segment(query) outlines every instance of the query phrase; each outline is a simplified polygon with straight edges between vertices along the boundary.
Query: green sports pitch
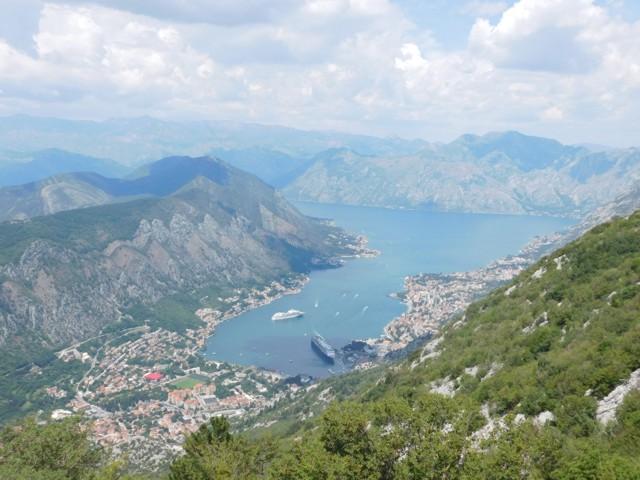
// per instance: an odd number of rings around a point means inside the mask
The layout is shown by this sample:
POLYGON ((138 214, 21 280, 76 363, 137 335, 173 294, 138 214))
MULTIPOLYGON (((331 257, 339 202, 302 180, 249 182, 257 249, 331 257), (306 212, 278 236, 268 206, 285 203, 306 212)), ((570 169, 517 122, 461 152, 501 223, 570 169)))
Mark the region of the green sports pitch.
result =
POLYGON ((169 383, 178 389, 191 389, 198 384, 207 384, 209 381, 203 381, 203 377, 186 376, 188 377, 179 378, 169 383))

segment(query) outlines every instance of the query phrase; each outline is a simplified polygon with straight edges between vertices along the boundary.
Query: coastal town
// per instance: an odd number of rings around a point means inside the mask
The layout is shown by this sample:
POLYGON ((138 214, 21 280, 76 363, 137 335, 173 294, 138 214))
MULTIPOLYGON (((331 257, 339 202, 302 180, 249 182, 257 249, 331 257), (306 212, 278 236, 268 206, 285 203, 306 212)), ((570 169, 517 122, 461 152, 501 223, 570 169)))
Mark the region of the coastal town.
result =
MULTIPOLYGON (((145 471, 159 470, 182 452, 182 442, 212 416, 223 415, 233 420, 255 415, 285 398, 289 398, 314 386, 314 379, 306 375, 289 377, 279 372, 253 367, 243 367, 220 361, 206 360, 202 355, 207 340, 221 323, 283 296, 298 293, 308 280, 305 276, 297 276, 259 288, 235 290, 229 297, 217 299, 221 308, 204 307, 194 313, 203 322, 200 328, 177 332, 145 325, 125 329, 100 342, 88 341, 58 352, 59 358, 66 362, 80 362, 87 368, 82 378, 72 385, 52 385, 46 393, 64 406, 51 413, 54 421, 79 412, 91 421, 92 437, 99 444, 110 448, 115 457, 126 452, 131 465, 144 465, 145 471)), ((335 373, 369 368, 381 362, 391 353, 400 351, 415 341, 435 334, 443 323, 460 314, 475 299, 501 283, 510 280, 529 264, 524 257, 511 257, 490 264, 485 268, 462 273, 421 275, 405 278, 405 292, 390 294, 406 302, 407 312, 389 322, 380 338, 353 341, 337 351, 335 373)), ((363 241, 360 246, 364 256, 372 256, 378 252, 365 250, 363 241)))
POLYGON ((417 339, 428 338, 438 332, 443 324, 463 313, 471 303, 498 286, 514 278, 531 263, 528 258, 520 256, 512 256, 492 262, 483 268, 470 271, 445 274, 422 274, 405 278, 405 291, 391 296, 404 300, 408 310, 400 316, 393 319, 384 329, 384 334, 381 338, 369 340, 369 344, 377 346, 380 356, 405 348, 417 339))
POLYGON ((296 277, 283 282, 273 282, 263 289, 239 290, 232 296, 221 300, 225 307, 224 312, 211 308, 203 308, 194 313, 204 322, 198 330, 187 329, 183 334, 146 326, 127 329, 98 346, 95 342, 87 342, 58 352, 59 359, 66 362, 80 362, 88 367, 85 375, 74 385, 49 387, 46 394, 66 404, 52 413, 52 419, 59 420, 79 412, 91 421, 92 437, 98 444, 111 448, 115 455, 127 452, 129 464, 145 466, 145 471, 159 469, 182 451, 181 446, 186 436, 195 431, 212 416, 224 415, 232 419, 257 412, 274 404, 286 395, 296 392, 301 386, 296 381, 306 381, 310 379, 286 379, 283 374, 254 367, 246 368, 218 361, 205 360, 201 354, 206 338, 214 333, 216 325, 249 309, 258 307, 281 296, 296 293, 306 282, 305 277, 296 277))

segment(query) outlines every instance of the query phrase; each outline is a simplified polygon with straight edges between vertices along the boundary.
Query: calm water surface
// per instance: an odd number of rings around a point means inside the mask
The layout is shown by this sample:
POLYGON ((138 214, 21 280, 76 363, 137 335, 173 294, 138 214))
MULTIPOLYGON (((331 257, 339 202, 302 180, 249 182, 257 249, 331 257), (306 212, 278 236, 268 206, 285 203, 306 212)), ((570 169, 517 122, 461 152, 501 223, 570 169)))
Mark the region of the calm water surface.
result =
POLYGON ((535 236, 557 231, 574 224, 575 220, 527 216, 486 215, 396 210, 378 208, 296 202, 296 206, 307 215, 334 219, 337 225, 351 232, 367 235, 370 247, 383 251, 380 257, 350 260, 340 269, 311 272, 309 284, 298 294, 285 297, 219 325, 214 336, 209 339, 205 358, 227 361, 242 365, 256 365, 292 374, 303 373, 321 377, 329 374, 328 367, 310 348, 310 337, 317 332, 338 348, 353 339, 379 336, 388 322, 405 311, 404 303, 388 297, 390 293, 403 291, 404 276, 422 273, 444 273, 469 270, 485 266, 488 262, 517 252, 535 236), (292 308, 305 311, 302 318, 272 322, 271 317, 276 311, 285 311, 292 308))

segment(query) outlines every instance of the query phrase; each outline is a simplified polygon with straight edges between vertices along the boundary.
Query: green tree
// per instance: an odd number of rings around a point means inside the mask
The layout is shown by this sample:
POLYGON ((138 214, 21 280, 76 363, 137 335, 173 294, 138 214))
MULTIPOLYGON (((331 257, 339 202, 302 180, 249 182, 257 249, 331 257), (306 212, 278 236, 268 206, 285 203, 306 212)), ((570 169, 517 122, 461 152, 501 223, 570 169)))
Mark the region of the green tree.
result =
POLYGON ((608 452, 603 452, 601 446, 592 445, 588 445, 579 452, 577 456, 565 463, 552 474, 553 480, 636 480, 640 478, 640 462, 635 458, 626 457, 608 452))
POLYGON ((169 478, 173 480, 252 479, 264 478, 266 472, 276 455, 278 450, 274 441, 268 437, 255 441, 249 440, 242 436, 235 437, 231 434, 229 423, 225 417, 212 417, 208 424, 203 424, 199 429, 186 439, 184 445, 185 455, 171 464, 169 478))
POLYGON ((107 464, 104 451, 98 448, 89 440, 86 426, 82 424, 80 417, 72 417, 61 422, 49 423, 40 427, 31 416, 20 422, 6 427, 0 433, 0 478, 25 480, 30 479, 41 479, 50 480, 65 479, 82 480, 87 479, 104 480, 122 478, 122 462, 107 464))
POLYGON ((333 465, 342 473, 341 478, 364 479, 370 479, 379 478, 379 472, 375 460, 373 440, 371 436, 368 413, 361 404, 353 402, 337 402, 330 405, 322 416, 320 423, 320 440, 325 451, 330 454, 333 465))
POLYGON ((549 474, 556 469, 560 461, 561 449, 561 441, 553 431, 548 429, 540 430, 529 421, 516 422, 514 416, 508 416, 503 425, 498 427, 477 447, 468 450, 465 461, 465 475, 461 478, 470 479, 475 479, 479 478, 497 480, 529 479, 549 478, 549 474))

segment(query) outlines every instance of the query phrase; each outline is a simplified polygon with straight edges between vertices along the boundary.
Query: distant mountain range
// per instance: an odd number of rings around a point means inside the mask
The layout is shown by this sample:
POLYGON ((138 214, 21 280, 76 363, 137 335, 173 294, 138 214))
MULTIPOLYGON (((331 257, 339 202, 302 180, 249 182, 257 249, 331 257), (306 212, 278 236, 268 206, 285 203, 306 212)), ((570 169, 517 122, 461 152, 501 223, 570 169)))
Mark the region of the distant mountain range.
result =
POLYGON ((119 177, 128 174, 132 169, 116 162, 106 159, 100 159, 53 148, 30 153, 8 151, 0 152, 0 186, 20 185, 43 179, 47 177, 63 173, 78 172, 93 172, 108 177, 119 177))
POLYGON ((514 132, 488 134, 482 137, 466 135, 447 145, 433 145, 413 155, 367 156, 345 149, 336 149, 319 154, 307 170, 283 190, 287 196, 301 200, 390 207, 485 213, 558 215, 581 217, 629 189, 640 177, 640 152, 637 148, 595 153, 581 147, 565 146, 554 140, 527 136, 514 132))
MULTIPOLYGON (((381 138, 335 132, 303 131, 281 127, 219 122, 166 122, 147 117, 99 122, 74 121, 18 115, 0 118, 0 147, 18 152, 55 148, 56 156, 86 155, 82 168, 51 171, 35 165, 29 169, 30 181, 42 180, 54 173, 77 171, 93 172, 108 177, 120 177, 125 171, 108 171, 96 158, 111 159, 129 167, 172 155, 214 155, 282 190, 288 197, 301 200, 389 207, 486 213, 555 215, 581 217, 626 191, 640 178, 640 152, 639 148, 613 149, 604 147, 568 146, 551 139, 528 136, 517 132, 490 133, 484 136, 464 135, 449 144, 394 138, 381 138)), ((76 184, 73 202, 86 195, 86 178, 60 177, 31 187, 37 190, 47 188, 41 207, 32 206, 28 211, 55 211, 62 202, 55 198, 59 183, 76 184)), ((10 218, 21 210, 10 207, 4 218, 10 218)), ((0 161, 0 174, 12 165, 0 161)), ((112 197, 95 200, 94 205, 112 201, 112 197)), ((9 196, 16 193, 0 195, 0 205, 9 196)))
POLYGON ((0 188, 0 221, 9 220, 19 220, 78 208, 124 202, 139 198, 164 196, 172 194, 197 177, 201 176, 222 183, 228 180, 228 166, 216 161, 210 161, 203 158, 179 157, 172 157, 142 167, 124 179, 108 178, 93 172, 68 173, 57 175, 19 186, 0 188))
POLYGON ((303 131, 285 127, 216 121, 164 121, 148 117, 112 119, 100 122, 67 120, 23 115, 0 117, 0 147, 22 152, 54 148, 100 158, 108 158, 127 166, 135 166, 173 155, 186 155, 195 156, 217 154, 224 152, 240 152, 234 156, 239 162, 252 162, 251 158, 266 158, 257 163, 260 171, 251 171, 263 179, 261 170, 266 167, 265 172, 281 161, 280 154, 305 162, 317 153, 330 148, 343 147, 353 149, 363 154, 408 154, 427 146, 428 142, 421 140, 407 140, 396 137, 383 138, 339 132, 303 131))
MULTIPOLYGON (((0 349, 5 367, 11 355, 29 355, 87 337, 136 308, 137 317, 143 317, 155 303, 173 295, 186 295, 192 300, 208 295, 216 299, 223 290, 268 282, 289 274, 332 265, 331 258, 349 250, 339 243, 345 238, 339 229, 322 224, 305 217, 272 188, 253 176, 212 157, 172 157, 153 163, 126 180, 109 179, 93 174, 63 175, 31 186, 35 192, 42 192, 54 184, 59 198, 78 200, 101 198, 106 205, 71 210, 21 221, 0 223, 0 349)), ((28 196, 28 187, 22 187, 24 194, 28 196)))

